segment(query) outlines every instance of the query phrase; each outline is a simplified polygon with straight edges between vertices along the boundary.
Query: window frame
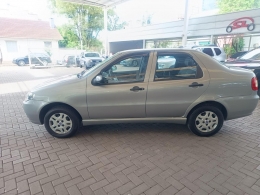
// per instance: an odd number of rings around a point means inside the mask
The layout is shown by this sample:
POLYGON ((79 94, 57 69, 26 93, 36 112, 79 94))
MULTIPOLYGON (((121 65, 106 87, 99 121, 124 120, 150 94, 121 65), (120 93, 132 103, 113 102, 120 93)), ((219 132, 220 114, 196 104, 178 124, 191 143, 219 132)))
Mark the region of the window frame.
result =
MULTIPOLYGON (((140 83, 144 83, 146 74, 147 74, 147 69, 149 64, 149 60, 151 56, 151 52, 144 52, 142 53, 134 53, 125 55, 120 57, 113 61, 103 68, 102 68, 100 72, 94 76, 91 82, 92 85, 95 86, 113 85, 123 84, 140 83), (102 72, 109 70, 113 65, 115 65, 123 60, 124 60, 131 57, 139 57, 137 56, 144 57, 142 56, 147 56, 148 58, 145 72, 144 79, 143 81, 136 81, 126 82, 110 83, 95 84, 94 81, 94 80, 98 75, 102 75, 102 72)), ((140 72, 140 69, 139 70, 140 72)))
POLYGON ((154 74, 152 80, 153 82, 164 81, 177 81, 184 80, 199 79, 203 78, 204 74, 202 69, 199 64, 194 58, 191 54, 184 52, 157 52, 157 54, 155 56, 155 64, 154 69, 155 67, 154 74), (197 65, 197 69, 196 78, 188 78, 172 79, 167 79, 155 80, 155 77, 157 68, 157 64, 158 56, 163 55, 173 56, 174 58, 174 55, 178 54, 176 55, 181 54, 183 54, 188 55, 186 56, 192 58, 197 65))

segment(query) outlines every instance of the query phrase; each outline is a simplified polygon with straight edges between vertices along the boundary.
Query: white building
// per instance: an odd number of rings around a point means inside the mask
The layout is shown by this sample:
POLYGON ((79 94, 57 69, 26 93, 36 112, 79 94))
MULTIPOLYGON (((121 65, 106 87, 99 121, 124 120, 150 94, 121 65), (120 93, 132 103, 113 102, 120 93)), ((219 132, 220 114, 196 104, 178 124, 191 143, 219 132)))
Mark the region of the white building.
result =
POLYGON ((0 48, 2 52, 3 61, 12 61, 12 59, 17 57, 21 57, 28 54, 29 52, 34 53, 34 52, 41 53, 43 52, 48 53, 52 53, 58 50, 59 46, 58 45, 58 41, 63 39, 59 32, 56 28, 54 28, 53 22, 42 21, 38 20, 25 20, 9 18, 0 18, 0 48))
MULTIPOLYGON (((260 9, 252 9, 254 10, 249 10, 225 14, 214 15, 202 17, 194 17, 189 20, 188 33, 188 46, 196 45, 217 44, 222 47, 226 44, 223 40, 230 40, 230 37, 235 36, 241 36, 244 40, 244 50, 247 51, 260 45, 260 9), (233 29, 230 31, 229 25, 233 29)), ((108 39, 110 48, 110 52, 115 53, 119 51, 130 49, 150 48, 159 43, 167 42, 167 47, 172 48, 181 46, 181 42, 183 33, 184 20, 177 20, 175 21, 158 24, 153 24, 142 27, 113 31, 109 32, 108 39)))

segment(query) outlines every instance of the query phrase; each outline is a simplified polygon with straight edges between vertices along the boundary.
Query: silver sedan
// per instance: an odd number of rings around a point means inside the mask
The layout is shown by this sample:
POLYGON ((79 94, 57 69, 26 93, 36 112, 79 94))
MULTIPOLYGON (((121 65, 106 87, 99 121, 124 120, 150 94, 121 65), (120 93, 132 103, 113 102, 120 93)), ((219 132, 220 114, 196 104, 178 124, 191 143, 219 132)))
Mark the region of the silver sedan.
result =
POLYGON ((71 136, 83 125, 122 123, 141 123, 156 122, 186 124, 193 133, 200 136, 211 136, 220 130, 224 121, 250 115, 256 107, 259 99, 257 94, 258 84, 254 73, 249 70, 227 67, 203 53, 194 50, 174 49, 153 49, 149 50, 131 50, 118 53, 92 68, 75 75, 70 75, 42 84, 28 93, 23 103, 24 110, 31 122, 38 124, 44 124, 48 132, 55 137, 63 138, 71 136), (121 63, 133 58, 139 61, 139 66, 125 66, 121 63), (176 59, 171 61, 171 66, 160 66, 160 59, 176 59))

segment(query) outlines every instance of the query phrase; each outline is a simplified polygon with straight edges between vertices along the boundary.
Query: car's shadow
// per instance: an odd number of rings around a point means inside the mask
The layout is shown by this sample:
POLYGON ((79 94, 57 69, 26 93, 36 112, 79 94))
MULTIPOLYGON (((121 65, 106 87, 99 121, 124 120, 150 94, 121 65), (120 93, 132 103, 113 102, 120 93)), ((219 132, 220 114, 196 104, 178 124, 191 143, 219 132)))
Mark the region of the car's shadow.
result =
POLYGON ((188 134, 192 135, 192 134, 187 127, 187 126, 183 125, 171 124, 165 123, 167 124, 161 123, 144 123, 132 124, 125 123, 127 124, 116 124, 96 125, 92 125, 81 127, 78 131, 76 136, 86 136, 98 134, 109 135, 113 135, 117 134, 121 135, 132 134, 167 134, 171 135, 176 134, 174 135, 181 134, 188 134))

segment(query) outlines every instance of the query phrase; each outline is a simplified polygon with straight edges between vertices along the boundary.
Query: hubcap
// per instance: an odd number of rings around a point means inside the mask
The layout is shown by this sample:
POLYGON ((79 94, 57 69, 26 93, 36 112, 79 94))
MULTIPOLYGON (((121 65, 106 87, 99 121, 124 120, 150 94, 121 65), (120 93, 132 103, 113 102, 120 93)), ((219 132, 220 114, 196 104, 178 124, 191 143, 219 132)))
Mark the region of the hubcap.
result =
POLYGON ((65 134, 69 132, 72 128, 72 121, 70 117, 64 113, 56 113, 52 115, 49 120, 49 125, 52 130, 56 133, 61 134, 65 134))
POLYGON ((210 132, 214 130, 217 127, 218 123, 218 118, 216 114, 214 112, 210 111, 205 111, 201 113, 196 117, 195 124, 198 130, 202 132, 210 132))

